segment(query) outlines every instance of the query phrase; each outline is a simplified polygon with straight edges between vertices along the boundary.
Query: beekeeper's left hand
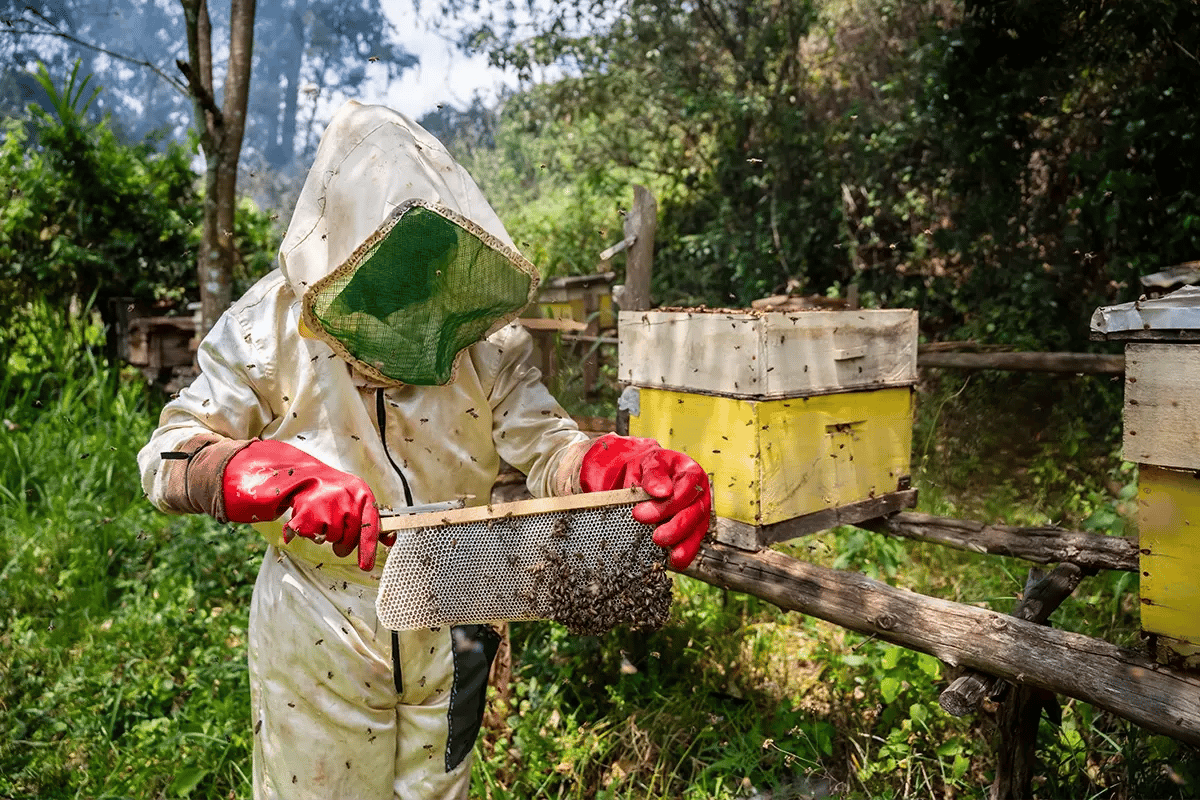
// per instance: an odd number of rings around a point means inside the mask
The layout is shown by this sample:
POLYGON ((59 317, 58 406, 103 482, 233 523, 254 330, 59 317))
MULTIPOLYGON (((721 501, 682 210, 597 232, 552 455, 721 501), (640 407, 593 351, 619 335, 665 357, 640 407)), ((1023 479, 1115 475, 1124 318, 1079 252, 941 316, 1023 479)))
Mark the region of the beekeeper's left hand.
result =
POLYGON ((645 524, 657 526, 653 536, 654 543, 670 551, 670 566, 682 570, 694 559, 708 530, 712 504, 710 484, 707 475, 697 462, 681 452, 664 449, 653 439, 606 434, 595 441, 583 458, 580 473, 580 485, 585 492, 604 491, 639 486, 653 498, 633 506, 633 518, 645 524))

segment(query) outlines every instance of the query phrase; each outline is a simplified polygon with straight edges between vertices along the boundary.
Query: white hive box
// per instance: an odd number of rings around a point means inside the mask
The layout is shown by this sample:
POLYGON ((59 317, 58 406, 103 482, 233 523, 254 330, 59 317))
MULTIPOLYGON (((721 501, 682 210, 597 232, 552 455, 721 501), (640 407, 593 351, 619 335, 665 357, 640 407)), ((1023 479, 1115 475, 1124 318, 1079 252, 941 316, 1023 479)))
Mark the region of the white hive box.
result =
POLYGON ((688 310, 621 312, 619 332, 619 380, 632 385, 755 398, 797 397, 892 386, 910 386, 916 382, 917 311, 904 309, 833 311, 688 310))

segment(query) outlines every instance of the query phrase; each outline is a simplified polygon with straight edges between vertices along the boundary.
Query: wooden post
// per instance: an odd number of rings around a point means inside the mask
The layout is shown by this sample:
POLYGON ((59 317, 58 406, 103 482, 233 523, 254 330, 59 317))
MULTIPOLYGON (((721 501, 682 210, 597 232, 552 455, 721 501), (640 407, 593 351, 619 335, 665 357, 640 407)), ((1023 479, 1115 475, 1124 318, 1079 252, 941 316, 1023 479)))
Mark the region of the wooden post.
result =
POLYGON ((628 249, 625 276, 625 295, 621 310, 630 311, 645 310, 651 308, 650 283, 657 222, 657 208, 655 199, 651 192, 643 186, 634 185, 634 202, 624 219, 624 232, 627 241, 632 237, 634 241, 628 249))
MULTIPOLYGON (((583 342, 579 345, 585 349, 582 364, 582 374, 584 397, 590 399, 594 396, 599 374, 599 358, 600 346, 598 342, 583 342)), ((588 291, 584 296, 584 321, 587 326, 583 334, 590 336, 598 337, 600 332, 599 323, 599 298, 593 291, 588 291)))
POLYGON ((1057 711, 1057 702, 1052 694, 1033 687, 1020 686, 1014 688, 1000 709, 997 737, 997 759, 996 776, 989 792, 989 800, 1022 800, 1033 796, 1031 792, 1032 779, 1036 764, 1037 733, 1042 711, 1048 698, 1057 711))
MULTIPOLYGON (((989 800, 1020 800, 1031 796, 1032 779, 1036 766, 1037 735, 1042 712, 1046 710, 1054 722, 1061 725, 1061 711, 1054 695, 1031 686, 1014 686, 1001 706, 998 720, 996 775, 989 794, 989 800)), ((1012 615, 1031 621, 1045 623, 1052 612, 1071 594, 1083 575, 1083 571, 1071 564, 1062 564, 1048 576, 1035 568, 1030 569, 1021 602, 1012 615)))
MULTIPOLYGON (((625 242, 632 241, 627 254, 624 289, 620 304, 620 311, 643 311, 651 308, 650 289, 654 243, 657 226, 657 207, 653 194, 643 186, 635 185, 633 205, 625 217, 624 226, 625 242)), ((616 432, 621 435, 629 435, 629 411, 619 408, 616 415, 616 432)), ((626 384, 620 384, 622 390, 626 384)))

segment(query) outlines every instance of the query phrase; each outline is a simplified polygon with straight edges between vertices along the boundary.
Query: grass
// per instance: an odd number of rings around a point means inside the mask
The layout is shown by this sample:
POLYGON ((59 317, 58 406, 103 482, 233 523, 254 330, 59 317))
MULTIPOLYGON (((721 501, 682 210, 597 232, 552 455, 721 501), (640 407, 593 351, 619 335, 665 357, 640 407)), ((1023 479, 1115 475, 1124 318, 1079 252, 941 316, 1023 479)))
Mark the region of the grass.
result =
MULTIPOLYGON (((199 517, 168 517, 155 512, 141 495, 134 455, 151 432, 162 397, 145 388, 138 374, 122 372, 89 355, 85 324, 70 345, 42 353, 26 340, 20 369, 10 360, 0 391, 5 399, 0 443, 0 798, 249 797, 250 728, 244 633, 250 593, 263 545, 253 534, 199 517)), ((686 798, 805 797, 984 798, 991 775, 991 712, 954 720, 935 704, 946 679, 937 660, 774 608, 765 602, 680 577, 671 625, 650 635, 617 631, 601 637, 573 637, 557 626, 525 622, 513 626, 514 673, 507 702, 493 696, 495 719, 478 743, 472 796, 483 798, 686 798)), ((957 386, 923 397, 918 433, 922 509, 933 513, 1019 522, 1054 520, 1115 533, 1124 530, 1133 471, 1109 456, 1054 457, 1062 442, 1045 441, 1020 472, 982 458, 989 445, 957 386)), ((1076 701, 1064 700, 1062 727, 1041 723, 1036 793, 1045 798, 1193 797, 1200 774, 1194 752, 1076 701)), ((846 527, 800 541, 790 548, 806 558, 946 598, 1008 610, 1025 580, 1026 563, 911 543, 846 527)), ((1053 617, 1054 625, 1137 647, 1137 577, 1107 572, 1087 580, 1053 617)))

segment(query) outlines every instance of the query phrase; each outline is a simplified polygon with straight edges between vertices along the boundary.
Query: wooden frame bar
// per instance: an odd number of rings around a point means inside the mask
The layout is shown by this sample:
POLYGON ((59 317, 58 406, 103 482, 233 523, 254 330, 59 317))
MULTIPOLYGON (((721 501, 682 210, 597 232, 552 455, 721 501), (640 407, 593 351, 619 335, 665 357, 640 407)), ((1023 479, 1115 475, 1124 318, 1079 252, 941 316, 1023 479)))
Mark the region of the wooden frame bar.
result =
POLYGON ((448 510, 411 514, 400 513, 381 517, 381 532, 436 527, 552 512, 573 511, 610 505, 624 505, 649 499, 649 495, 642 489, 636 486, 627 489, 534 499, 448 510))

